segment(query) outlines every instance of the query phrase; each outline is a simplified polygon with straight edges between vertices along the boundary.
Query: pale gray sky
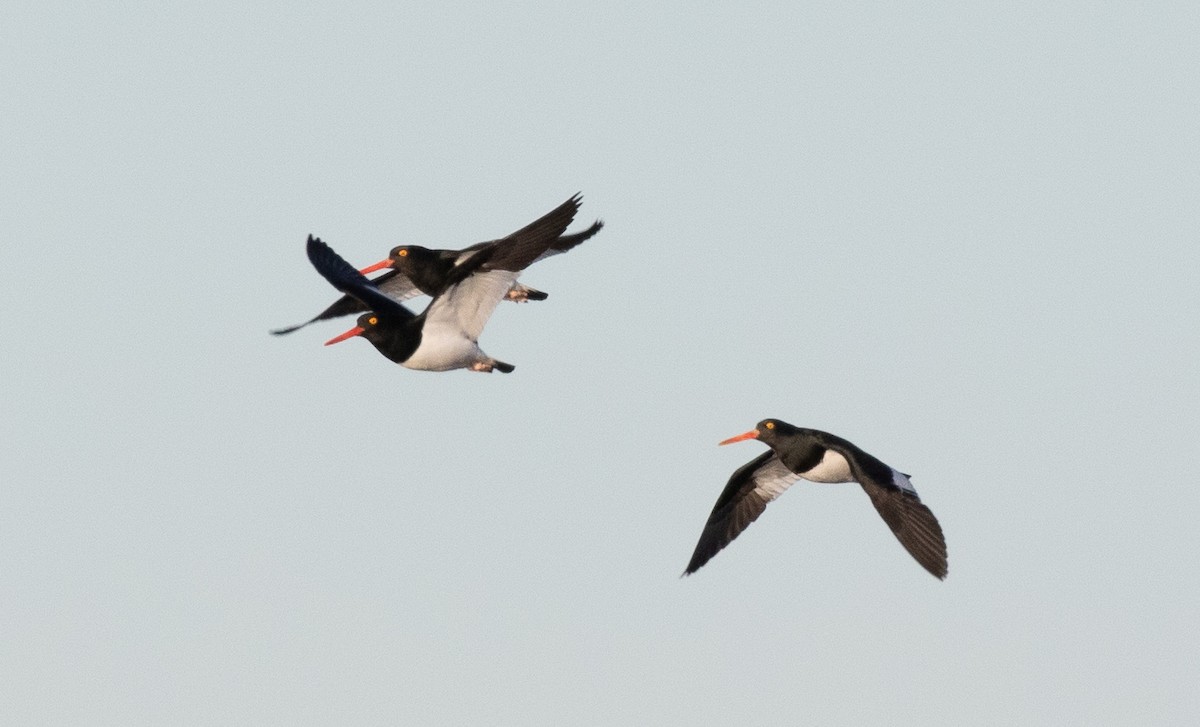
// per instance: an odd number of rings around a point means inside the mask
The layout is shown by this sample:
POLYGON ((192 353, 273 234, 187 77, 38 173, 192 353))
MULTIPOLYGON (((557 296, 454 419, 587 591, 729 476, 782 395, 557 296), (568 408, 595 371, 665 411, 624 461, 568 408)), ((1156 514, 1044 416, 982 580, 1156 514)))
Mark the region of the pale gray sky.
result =
POLYGON ((1193 474, 1200 435, 1200 11, 1193 5, 740 3, 725 9, 687 3, 353 6, 6 3, 0 13, 0 216, 8 259, 0 271, 0 318, 6 348, 0 381, 0 712, 15 724, 79 724, 930 725, 1193 724, 1199 721, 1200 495, 1193 474), (274 339, 266 331, 310 317, 335 297, 304 259, 304 236, 317 233, 352 262, 368 264, 400 242, 456 247, 513 231, 579 190, 585 201, 576 228, 601 216, 607 229, 577 250, 533 267, 522 280, 551 294, 545 303, 500 306, 480 344, 518 369, 511 376, 404 371, 359 340, 323 349, 341 322, 274 339), (933 580, 896 543, 857 486, 798 485, 694 577, 678 578, 726 478, 762 445, 715 446, 767 415, 840 434, 907 473, 944 526, 950 549, 950 578, 933 580))

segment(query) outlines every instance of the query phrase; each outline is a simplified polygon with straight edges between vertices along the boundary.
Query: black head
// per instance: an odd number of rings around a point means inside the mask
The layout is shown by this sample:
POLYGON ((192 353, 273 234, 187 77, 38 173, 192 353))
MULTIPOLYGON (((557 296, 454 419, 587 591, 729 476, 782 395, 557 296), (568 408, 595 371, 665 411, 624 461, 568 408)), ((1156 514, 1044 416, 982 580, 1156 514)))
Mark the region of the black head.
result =
POLYGON ((799 432, 798 428, 780 420, 776 419, 764 419, 757 424, 756 428, 760 433, 758 439, 770 445, 777 442, 781 439, 793 436, 799 432))
POLYGON ((402 271, 410 269, 414 261, 426 259, 434 255, 433 251, 423 247, 412 245, 402 245, 393 248, 389 253, 388 257, 358 271, 364 275, 386 268, 398 269, 402 271))
POLYGON ((374 312, 368 312, 359 316, 355 327, 328 341, 324 345, 329 345, 360 336, 367 340, 384 356, 397 363, 402 363, 408 359, 421 344, 421 318, 402 318, 382 316, 374 312))
POLYGON ((795 434, 799 431, 796 427, 777 419, 764 419, 758 423, 754 429, 720 442, 721 445, 752 439, 756 439, 772 447, 782 439, 795 434))
POLYGON ((353 337, 362 336, 370 340, 377 340, 380 334, 380 328, 381 318, 375 313, 370 311, 359 316, 356 321, 356 326, 329 340, 324 344, 326 346, 341 342, 353 337))
POLYGON ((415 245, 401 245, 392 249, 389 254, 390 267, 404 271, 411 269, 414 265, 418 265, 437 256, 434 251, 424 247, 415 245))

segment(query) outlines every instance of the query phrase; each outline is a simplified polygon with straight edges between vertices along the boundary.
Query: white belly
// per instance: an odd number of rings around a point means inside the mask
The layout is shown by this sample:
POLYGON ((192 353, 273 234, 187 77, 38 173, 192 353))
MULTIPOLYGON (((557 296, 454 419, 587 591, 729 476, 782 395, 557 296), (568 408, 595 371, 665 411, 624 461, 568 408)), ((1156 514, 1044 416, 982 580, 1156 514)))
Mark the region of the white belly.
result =
POLYGON ((800 475, 806 480, 823 483, 840 483, 853 481, 848 461, 840 454, 832 450, 826 450, 820 462, 815 466, 800 475))
POLYGON ((422 333, 422 340, 415 352, 401 365, 407 368, 431 371, 445 371, 468 367, 486 357, 476 344, 458 331, 445 327, 427 325, 422 333))

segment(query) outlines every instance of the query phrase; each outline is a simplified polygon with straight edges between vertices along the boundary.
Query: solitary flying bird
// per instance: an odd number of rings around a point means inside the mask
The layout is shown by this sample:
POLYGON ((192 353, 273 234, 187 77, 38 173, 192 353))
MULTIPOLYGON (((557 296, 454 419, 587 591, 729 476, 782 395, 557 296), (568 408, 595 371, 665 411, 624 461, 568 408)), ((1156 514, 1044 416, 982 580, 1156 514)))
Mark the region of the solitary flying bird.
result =
POLYGON ((879 513, 900 542, 919 564, 937 578, 944 579, 948 573, 947 548, 941 528, 933 513, 921 502, 907 475, 896 470, 844 439, 822 431, 796 427, 776 419, 765 419, 755 429, 722 441, 721 445, 756 438, 771 448, 736 471, 719 496, 684 574, 694 573, 731 542, 762 513, 767 505, 800 479, 821 483, 859 482, 879 513))
MULTIPOLYGON (((431 249, 415 245, 397 246, 390 251, 388 258, 360 270, 365 275, 384 268, 391 268, 388 272, 369 281, 380 290, 398 301, 404 301, 421 294, 435 296, 444 292, 453 277, 455 268, 464 264, 479 253, 488 254, 492 249, 526 233, 526 227, 500 239, 477 243, 461 250, 431 249)), ((368 308, 352 295, 344 295, 315 317, 301 324, 271 331, 275 335, 288 334, 317 321, 363 312, 368 308)), ((533 262, 567 251, 591 238, 603 228, 603 221, 597 220, 588 228, 580 232, 561 236, 533 262)), ((546 300, 548 294, 514 281, 505 297, 510 301, 546 300)))
POLYGON ((334 287, 357 300, 370 311, 358 317, 357 326, 325 343, 329 345, 357 336, 365 337, 385 357, 410 369, 440 371, 462 368, 485 372, 496 370, 506 373, 513 371, 513 366, 490 357, 479 348, 477 339, 498 303, 506 296, 522 270, 552 246, 571 222, 579 206, 580 198, 576 195, 542 218, 505 239, 502 244, 482 249, 452 269, 445 287, 419 315, 380 290, 322 241, 309 235, 307 253, 311 263, 334 287))

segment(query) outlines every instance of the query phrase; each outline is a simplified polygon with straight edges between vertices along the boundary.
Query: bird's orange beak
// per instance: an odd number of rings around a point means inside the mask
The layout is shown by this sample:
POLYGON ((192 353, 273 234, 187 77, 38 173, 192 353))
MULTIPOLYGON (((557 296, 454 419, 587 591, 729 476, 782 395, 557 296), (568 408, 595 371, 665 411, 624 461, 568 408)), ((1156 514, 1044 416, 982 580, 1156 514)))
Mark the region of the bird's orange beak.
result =
POLYGON ((750 439, 757 439, 759 435, 759 430, 754 429, 719 442, 719 446, 747 440, 750 439))
POLYGON ((392 260, 389 258, 376 263, 360 270, 359 272, 364 275, 392 266, 392 260))
POLYGON ((365 329, 357 326, 327 341, 324 345, 327 346, 341 342, 348 339, 362 334, 365 329))

